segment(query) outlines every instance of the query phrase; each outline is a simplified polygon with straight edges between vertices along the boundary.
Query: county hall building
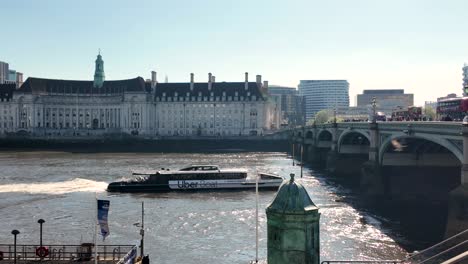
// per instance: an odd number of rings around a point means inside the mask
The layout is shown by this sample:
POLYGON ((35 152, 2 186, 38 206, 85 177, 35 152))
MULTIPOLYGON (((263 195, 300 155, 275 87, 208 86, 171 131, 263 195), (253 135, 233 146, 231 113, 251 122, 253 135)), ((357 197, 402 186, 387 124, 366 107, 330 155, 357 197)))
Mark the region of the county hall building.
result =
POLYGON ((279 123, 281 109, 278 103, 270 99, 268 93, 268 82, 262 82, 260 74, 256 76, 256 82, 249 82, 247 72, 243 82, 216 82, 214 75, 208 74, 207 82, 194 82, 194 74, 190 74, 190 82, 182 83, 158 83, 155 72, 151 72, 151 79, 145 81, 141 76, 133 79, 106 81, 104 71, 104 62, 100 53, 96 60, 94 80, 90 81, 47 79, 30 77, 17 89, 15 84, 0 84, 0 136, 19 135, 24 136, 54 138, 87 137, 113 137, 125 135, 154 138, 169 136, 236 136, 261 135, 267 131, 276 129, 279 123))

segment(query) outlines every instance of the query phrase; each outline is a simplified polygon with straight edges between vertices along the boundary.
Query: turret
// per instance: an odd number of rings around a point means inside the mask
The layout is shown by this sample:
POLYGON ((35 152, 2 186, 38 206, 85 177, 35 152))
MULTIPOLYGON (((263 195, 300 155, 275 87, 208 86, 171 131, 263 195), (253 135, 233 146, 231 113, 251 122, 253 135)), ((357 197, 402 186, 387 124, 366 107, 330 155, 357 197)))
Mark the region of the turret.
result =
POLYGON ((294 181, 294 174, 290 174, 290 180, 284 181, 279 188, 273 201, 266 209, 267 221, 267 229, 268 237, 267 246, 268 264, 274 264, 302 263, 305 264, 319 264, 319 222, 320 216, 318 209, 312 201, 304 186, 294 181))
POLYGON ((92 85, 96 88, 100 88, 102 87, 105 80, 104 67, 104 60, 103 62, 102 57, 100 54, 100 50, 99 53, 95 62, 95 68, 94 81, 94 85, 92 85))

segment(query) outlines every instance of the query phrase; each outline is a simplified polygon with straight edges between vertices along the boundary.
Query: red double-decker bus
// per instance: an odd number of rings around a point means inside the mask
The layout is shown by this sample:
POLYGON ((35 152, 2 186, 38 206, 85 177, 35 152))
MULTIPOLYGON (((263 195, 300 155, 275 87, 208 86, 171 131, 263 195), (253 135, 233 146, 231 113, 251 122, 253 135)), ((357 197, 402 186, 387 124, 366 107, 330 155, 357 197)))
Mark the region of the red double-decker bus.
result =
POLYGON ((464 98, 458 97, 460 98, 449 98, 437 101, 437 108, 436 112, 439 120, 446 121, 462 121, 468 111, 468 97, 462 97, 464 98))
POLYGON ((395 121, 420 121, 422 118, 422 107, 410 106, 408 108, 404 108, 400 107, 392 111, 392 120, 395 121))

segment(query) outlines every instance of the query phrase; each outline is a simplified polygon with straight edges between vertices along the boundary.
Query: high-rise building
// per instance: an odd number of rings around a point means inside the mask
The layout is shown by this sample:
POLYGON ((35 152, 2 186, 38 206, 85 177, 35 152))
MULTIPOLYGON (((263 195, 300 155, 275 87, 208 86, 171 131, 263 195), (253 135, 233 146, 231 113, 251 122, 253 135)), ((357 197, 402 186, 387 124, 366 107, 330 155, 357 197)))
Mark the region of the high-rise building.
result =
POLYGON ((376 106, 377 111, 383 112, 387 115, 391 115, 392 111, 397 108, 406 108, 414 104, 414 94, 405 94, 403 89, 373 89, 371 90, 364 90, 362 94, 357 94, 357 106, 359 107, 370 106, 372 101, 375 96, 376 100, 376 106))
POLYGON ((463 93, 463 96, 467 96, 468 94, 468 64, 465 63, 463 69, 462 67, 463 73, 463 85, 462 89, 463 93))
POLYGON ((0 61, 0 84, 3 84, 7 82, 9 78, 9 64, 5 62, 0 61))
POLYGON ((10 68, 9 73, 7 80, 9 81, 16 82, 16 74, 17 74, 16 70, 11 69, 10 68))
POLYGON ((20 72, 16 72, 18 71, 9 68, 9 64, 5 62, 0 61, 0 84, 16 84, 17 89, 22 85, 23 81, 23 74, 20 72))
POLYGON ((301 80, 298 86, 300 95, 305 96, 305 104, 306 120, 309 120, 313 118, 317 112, 321 110, 345 107, 349 107, 349 84, 347 80, 301 80))
POLYGON ((304 96, 301 96, 296 88, 292 87, 279 86, 275 85, 270 85, 268 89, 271 97, 277 97, 280 102, 281 108, 281 112, 282 126, 286 126, 291 127, 300 126, 305 124, 305 108, 304 96))

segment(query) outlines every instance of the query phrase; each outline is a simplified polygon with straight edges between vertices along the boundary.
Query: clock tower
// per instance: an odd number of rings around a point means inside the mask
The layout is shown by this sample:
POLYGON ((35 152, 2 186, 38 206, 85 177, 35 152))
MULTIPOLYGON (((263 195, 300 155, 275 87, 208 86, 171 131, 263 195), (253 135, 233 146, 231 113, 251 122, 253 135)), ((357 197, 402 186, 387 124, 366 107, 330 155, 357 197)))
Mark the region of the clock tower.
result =
POLYGON ((104 67, 104 60, 103 62, 102 57, 100 54, 100 50, 99 53, 95 62, 95 68, 94 81, 94 85, 92 85, 96 88, 100 88, 102 87, 105 80, 104 67))

